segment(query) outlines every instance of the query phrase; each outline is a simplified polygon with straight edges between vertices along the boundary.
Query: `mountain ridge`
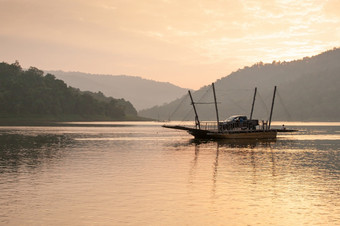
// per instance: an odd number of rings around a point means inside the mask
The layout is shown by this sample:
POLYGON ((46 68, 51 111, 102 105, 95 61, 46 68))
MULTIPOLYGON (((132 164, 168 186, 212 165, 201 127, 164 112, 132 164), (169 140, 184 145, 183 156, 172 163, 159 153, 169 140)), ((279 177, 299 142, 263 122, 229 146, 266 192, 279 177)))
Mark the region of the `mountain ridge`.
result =
MULTIPOLYGON (((340 48, 334 48, 314 56, 287 62, 257 63, 251 66, 247 66, 217 80, 215 84, 219 106, 220 118, 225 118, 231 115, 238 114, 242 114, 249 115, 254 89, 255 87, 259 88, 255 107, 254 116, 261 119, 268 119, 269 111, 274 85, 278 86, 278 97, 275 102, 273 119, 276 120, 290 120, 309 121, 313 120, 322 121, 340 121, 340 96, 338 93, 340 89, 340 48)), ((172 120, 193 120, 193 112, 188 119, 184 117, 191 109, 187 96, 181 98, 166 105, 140 111, 138 115, 163 120, 169 120, 170 115, 172 120), (184 105, 182 110, 177 109, 180 102, 184 105)), ((212 92, 205 94, 210 87, 206 86, 192 93, 195 101, 213 101, 212 92)), ((198 106, 198 114, 202 120, 215 120, 215 110, 210 106, 206 107, 198 106)))
POLYGON ((122 75, 94 74, 79 72, 66 72, 59 70, 55 71, 46 71, 44 72, 54 74, 59 79, 64 81, 70 85, 78 88, 81 90, 88 90, 94 92, 102 91, 107 96, 124 99, 130 101, 137 110, 147 109, 156 105, 161 105, 172 101, 184 95, 188 89, 182 88, 168 82, 161 82, 143 78, 138 76, 122 75))

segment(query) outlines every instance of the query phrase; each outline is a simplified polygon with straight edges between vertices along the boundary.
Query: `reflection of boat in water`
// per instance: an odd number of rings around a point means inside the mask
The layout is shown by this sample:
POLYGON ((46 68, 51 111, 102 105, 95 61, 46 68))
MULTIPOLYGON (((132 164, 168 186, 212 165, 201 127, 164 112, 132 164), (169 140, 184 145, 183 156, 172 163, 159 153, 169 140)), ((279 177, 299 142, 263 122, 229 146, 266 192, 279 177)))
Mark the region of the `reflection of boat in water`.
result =
POLYGON ((173 129, 184 130, 198 139, 275 139, 278 132, 293 132, 297 130, 289 130, 284 128, 280 129, 271 129, 271 121, 273 110, 276 91, 276 85, 274 91, 269 121, 262 121, 261 126, 258 119, 252 119, 252 117, 257 89, 255 87, 255 90, 250 117, 248 120, 247 116, 241 115, 231 116, 226 120, 222 122, 219 121, 218 109, 217 105, 215 89, 214 84, 212 84, 217 120, 216 122, 212 122, 200 123, 194 101, 189 90, 189 94, 191 101, 195 114, 195 127, 182 126, 178 125, 163 125, 163 127, 173 129))
POLYGON ((219 139, 215 140, 203 139, 191 139, 190 144, 200 145, 203 144, 207 144, 211 142, 218 145, 219 147, 236 148, 250 148, 250 149, 258 147, 269 147, 277 142, 277 139, 219 139))

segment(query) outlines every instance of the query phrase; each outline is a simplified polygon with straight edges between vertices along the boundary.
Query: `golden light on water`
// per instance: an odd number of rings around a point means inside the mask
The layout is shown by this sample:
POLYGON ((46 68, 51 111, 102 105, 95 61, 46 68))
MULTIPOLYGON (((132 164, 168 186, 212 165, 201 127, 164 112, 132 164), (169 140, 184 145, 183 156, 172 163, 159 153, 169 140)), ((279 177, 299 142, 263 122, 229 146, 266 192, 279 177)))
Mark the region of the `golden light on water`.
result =
POLYGON ((0 188, 2 192, 0 199, 0 224, 9 225, 41 224, 48 225, 91 225, 95 224, 108 225, 208 225, 338 225, 340 221, 338 203, 340 197, 339 184, 338 156, 340 136, 333 140, 328 137, 337 136, 340 124, 328 124, 320 126, 295 124, 302 131, 295 136, 287 136, 269 141, 194 141, 190 135, 185 132, 166 129, 161 127, 161 123, 122 123, 102 122, 98 125, 92 124, 74 123, 70 126, 48 127, 0 127, 0 188), (41 138, 60 138, 46 140, 59 142, 50 143, 41 138), (34 139, 38 134, 40 139, 34 139))

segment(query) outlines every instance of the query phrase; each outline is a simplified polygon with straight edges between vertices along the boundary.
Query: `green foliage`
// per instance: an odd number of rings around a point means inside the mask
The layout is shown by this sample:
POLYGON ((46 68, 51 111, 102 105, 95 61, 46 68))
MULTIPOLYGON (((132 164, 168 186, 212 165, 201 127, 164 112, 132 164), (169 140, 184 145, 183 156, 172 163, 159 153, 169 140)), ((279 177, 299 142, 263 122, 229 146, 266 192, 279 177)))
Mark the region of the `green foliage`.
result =
POLYGON ((102 93, 82 92, 78 89, 67 86, 63 81, 58 79, 53 74, 46 74, 44 77, 44 72, 32 66, 26 71, 22 69, 18 62, 11 64, 3 63, 0 63, 0 114, 11 118, 30 117, 42 117, 51 116, 47 118, 64 118, 69 115, 72 115, 72 120, 81 120, 85 119, 98 120, 123 120, 127 117, 133 116, 137 118, 137 113, 131 103, 121 99, 115 99, 111 97, 105 97, 102 93))
MULTIPOLYGON (((333 49, 312 57, 306 57, 300 60, 288 62, 277 62, 267 63, 259 62, 249 67, 245 67, 234 72, 222 78, 215 82, 217 97, 219 103, 218 107, 220 119, 224 119, 232 115, 242 114, 249 115, 253 98, 254 88, 258 87, 253 117, 259 119, 268 120, 269 116, 274 86, 278 87, 274 108, 273 117, 274 120, 301 121, 340 121, 340 63, 340 48, 333 49)), ((162 120, 194 120, 194 114, 187 95, 166 105, 151 108, 139 112, 140 116, 162 120)), ((215 110, 213 105, 197 105, 197 110, 201 121, 216 120, 215 110)), ((193 97, 196 102, 209 102, 214 101, 210 87, 204 87, 193 93, 193 97), (206 89, 210 89, 208 93, 206 89)))

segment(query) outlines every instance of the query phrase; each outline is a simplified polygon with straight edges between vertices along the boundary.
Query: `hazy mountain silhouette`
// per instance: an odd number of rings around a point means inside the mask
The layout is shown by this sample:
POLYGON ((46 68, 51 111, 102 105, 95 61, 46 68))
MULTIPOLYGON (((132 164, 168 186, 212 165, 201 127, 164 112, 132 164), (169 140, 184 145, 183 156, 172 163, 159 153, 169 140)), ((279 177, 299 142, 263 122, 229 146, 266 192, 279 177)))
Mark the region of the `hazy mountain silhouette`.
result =
MULTIPOLYGON (((270 64, 257 63, 250 67, 245 67, 215 82, 220 119, 224 119, 230 115, 239 114, 249 115, 253 96, 254 88, 258 87, 258 93, 253 117, 268 120, 274 86, 278 85, 278 91, 275 102, 273 120, 332 121, 340 121, 340 48, 333 49, 312 57, 306 57, 300 60, 288 62, 274 62, 270 64)), ((189 101, 188 95, 185 96, 166 105, 145 110, 139 112, 140 116, 164 120, 194 120, 192 108, 189 101)), ((202 120, 213 120, 216 118, 214 105, 204 104, 197 106, 199 115, 202 120)), ((193 93, 194 100, 201 102, 212 102, 213 98, 210 86, 206 86, 193 93)))
POLYGON ((78 88, 81 90, 86 90, 94 92, 101 91, 104 95, 116 98, 122 98, 131 102, 137 110, 146 109, 156 105, 160 105, 174 100, 174 99, 182 97, 187 91, 187 89, 181 88, 170 83, 160 82, 145 79, 138 77, 121 75, 117 76, 109 75, 100 75, 77 72, 49 71, 45 71, 48 73, 54 74, 57 78, 62 80, 71 86, 78 88))

